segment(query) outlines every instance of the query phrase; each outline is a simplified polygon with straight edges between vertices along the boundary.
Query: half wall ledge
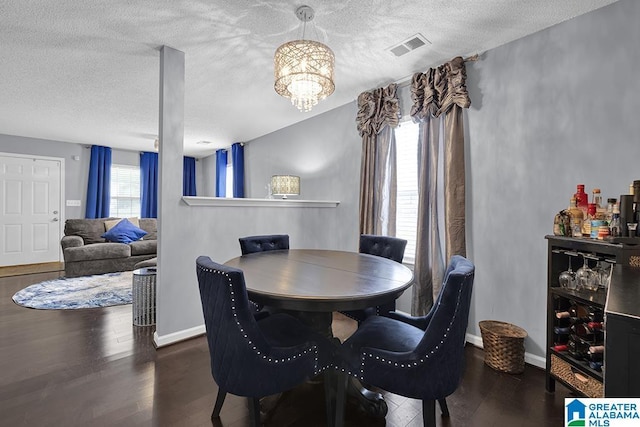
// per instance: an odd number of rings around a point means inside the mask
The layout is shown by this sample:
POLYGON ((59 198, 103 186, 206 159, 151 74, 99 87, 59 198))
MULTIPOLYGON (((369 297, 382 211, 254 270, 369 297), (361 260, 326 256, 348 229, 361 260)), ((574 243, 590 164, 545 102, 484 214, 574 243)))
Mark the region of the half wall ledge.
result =
POLYGON ((298 208, 304 207, 313 208, 334 208, 338 206, 340 202, 336 201, 312 200, 282 199, 268 199, 246 198, 201 197, 197 196, 183 196, 182 199, 187 205, 195 207, 200 206, 227 207, 253 207, 298 208))

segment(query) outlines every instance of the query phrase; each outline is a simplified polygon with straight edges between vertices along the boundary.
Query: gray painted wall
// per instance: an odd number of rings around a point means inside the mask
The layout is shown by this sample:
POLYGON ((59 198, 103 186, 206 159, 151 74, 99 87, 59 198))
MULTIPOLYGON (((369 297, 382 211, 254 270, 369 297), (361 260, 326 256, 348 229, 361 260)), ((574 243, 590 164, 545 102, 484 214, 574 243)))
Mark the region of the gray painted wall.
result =
MULTIPOLYGON (((291 236, 293 248, 313 247, 318 235, 328 233, 332 237, 329 248, 335 248, 353 251, 358 251, 359 226, 358 222, 361 151, 362 143, 356 127, 357 106, 355 101, 346 105, 253 141, 246 145, 246 181, 249 197, 264 197, 267 193, 266 186, 273 174, 293 174, 301 177, 301 194, 299 199, 340 200, 340 226, 334 230, 324 227, 318 230, 305 230, 304 236, 291 236)), ((397 303, 397 309, 410 313, 411 301, 411 288, 400 297, 397 303)))
MULTIPOLYGON (((161 218, 160 255, 157 331, 156 342, 161 345, 191 336, 204 331, 195 270, 195 259, 200 255, 209 255, 214 261, 222 262, 240 255, 238 238, 245 235, 280 233, 289 233, 291 248, 313 248, 357 250, 358 228, 358 186, 361 142, 355 127, 355 105, 353 103, 245 144, 246 181, 247 197, 260 198, 267 196, 265 186, 273 173, 297 173, 301 178, 301 199, 320 200, 338 200, 341 204, 336 208, 295 208, 189 207, 174 196, 170 201, 163 195, 161 218)), ((215 165, 214 155, 199 162, 206 165, 205 182, 214 183, 215 165)))
POLYGON ((199 159, 198 168, 202 173, 202 187, 198 187, 198 195, 206 197, 215 197, 215 173, 216 169, 215 154, 207 157, 199 159))
MULTIPOLYGON (((0 134, 0 152, 42 156, 64 158, 65 162, 65 200, 81 200, 82 205, 78 207, 71 207, 65 206, 65 218, 84 218, 87 186, 87 180, 90 158, 90 146, 72 143, 0 134), (74 156, 79 156, 79 160, 74 160, 74 156)), ((138 152, 119 150, 112 150, 112 163, 131 165, 139 165, 139 157, 138 152)))
POLYGON ((290 174, 300 176, 301 194, 297 198, 303 200, 340 200, 341 223, 340 228, 335 230, 325 227, 305 231, 304 236, 291 236, 295 241, 302 239, 301 243, 312 244, 319 234, 331 233, 335 238, 335 248, 343 248, 357 250, 358 224, 358 206, 361 141, 356 128, 356 110, 355 101, 318 116, 252 141, 245 145, 245 178, 248 197, 265 198, 272 174, 290 174))
MULTIPOLYGON (((0 134, 0 152, 61 158, 65 158, 65 200, 81 200, 82 205, 78 207, 65 206, 65 218, 84 218, 87 186, 87 180, 90 158, 90 145, 85 145, 60 141, 31 138, 10 135, 0 134), (74 160, 74 156, 79 156, 79 160, 74 160)), ((138 151, 132 151, 112 149, 112 163, 126 165, 139 165, 140 156, 138 151)), ((203 162, 197 158, 196 167, 196 185, 199 196, 205 187, 203 162)))
POLYGON ((577 183, 584 183, 589 192, 595 187, 601 188, 604 199, 626 194, 631 180, 640 179, 640 146, 638 140, 640 121, 635 117, 640 109, 640 82, 636 74, 640 66, 640 57, 637 43, 640 38, 640 2, 624 0, 482 54, 478 62, 467 64, 467 83, 472 103, 467 115, 468 131, 466 153, 468 159, 467 192, 468 226, 468 254, 477 267, 469 331, 479 336, 478 320, 495 319, 514 323, 528 330, 527 352, 544 357, 546 294, 546 234, 551 234, 554 214, 568 205, 577 183))
MULTIPOLYGON (((588 190, 599 186, 605 199, 626 193, 629 183, 640 176, 637 160, 640 156, 640 121, 632 117, 639 109, 640 84, 634 73, 640 66, 637 43, 640 38, 640 27, 635 24, 640 11, 640 2, 624 0, 484 53, 478 62, 467 63, 467 84, 473 105, 466 111, 467 205, 467 228, 468 256, 478 266, 468 332, 479 337, 478 321, 486 319, 504 320, 522 326, 530 334, 525 347, 531 355, 544 357, 546 294, 546 235, 552 232, 553 215, 566 206, 578 183, 585 183, 588 190)), ((251 197, 262 197, 271 173, 294 172, 302 176, 302 198, 334 198, 339 194, 342 227, 334 235, 347 234, 344 249, 356 250, 357 204, 360 145, 355 129, 355 107, 354 103, 251 142, 247 150, 247 183, 251 197), (312 167, 330 156, 338 160, 336 167, 322 168, 316 177, 312 167), (335 140, 326 134, 333 128, 344 135, 345 143, 328 146, 335 140), (321 185, 328 178, 331 186, 321 185)), ((409 89, 403 86, 399 91, 403 115, 407 114, 410 106, 409 89)), ((406 300, 401 300, 398 308, 408 311, 406 300)))

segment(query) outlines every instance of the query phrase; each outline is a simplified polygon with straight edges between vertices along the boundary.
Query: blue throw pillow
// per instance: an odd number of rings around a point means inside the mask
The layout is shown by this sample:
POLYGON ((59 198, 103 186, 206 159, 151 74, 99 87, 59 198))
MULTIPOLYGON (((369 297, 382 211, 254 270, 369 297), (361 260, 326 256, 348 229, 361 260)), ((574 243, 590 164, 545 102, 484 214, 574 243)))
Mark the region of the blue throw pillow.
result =
POLYGON ((147 232, 137 227, 125 218, 101 236, 111 242, 124 243, 128 244, 141 238, 148 233, 147 232))

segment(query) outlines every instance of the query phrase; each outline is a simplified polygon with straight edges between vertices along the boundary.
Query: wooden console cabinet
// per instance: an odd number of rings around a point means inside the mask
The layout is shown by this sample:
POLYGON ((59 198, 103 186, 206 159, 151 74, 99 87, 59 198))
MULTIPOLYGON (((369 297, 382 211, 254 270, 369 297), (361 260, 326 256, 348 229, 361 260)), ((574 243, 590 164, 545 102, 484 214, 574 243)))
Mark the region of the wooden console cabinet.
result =
POLYGON ((640 368, 636 368, 634 364, 640 357, 640 284, 640 268, 628 266, 640 264, 640 245, 612 243, 584 238, 546 236, 548 243, 547 316, 546 389, 550 392, 555 391, 555 384, 557 380, 577 394, 585 397, 640 396, 640 368), (587 361, 576 358, 568 351, 557 351, 554 346, 563 340, 557 332, 559 327, 567 327, 566 323, 561 324, 555 313, 576 305, 587 307, 592 312, 602 316, 605 320, 604 343, 605 349, 602 369, 593 369, 587 361), (592 269, 598 261, 614 264, 609 288, 596 291, 572 290, 560 287, 558 279, 561 272, 567 270, 570 262, 574 272, 583 265, 584 256, 592 269))

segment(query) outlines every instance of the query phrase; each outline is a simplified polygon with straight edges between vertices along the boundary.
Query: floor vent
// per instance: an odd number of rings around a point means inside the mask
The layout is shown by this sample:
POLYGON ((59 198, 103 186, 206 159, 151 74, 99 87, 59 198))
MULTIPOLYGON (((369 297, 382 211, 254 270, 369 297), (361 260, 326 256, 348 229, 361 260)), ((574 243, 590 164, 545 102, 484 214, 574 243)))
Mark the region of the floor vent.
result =
POLYGON ((419 33, 402 42, 387 49, 389 51, 397 57, 402 56, 420 47, 431 44, 432 43, 419 33))

